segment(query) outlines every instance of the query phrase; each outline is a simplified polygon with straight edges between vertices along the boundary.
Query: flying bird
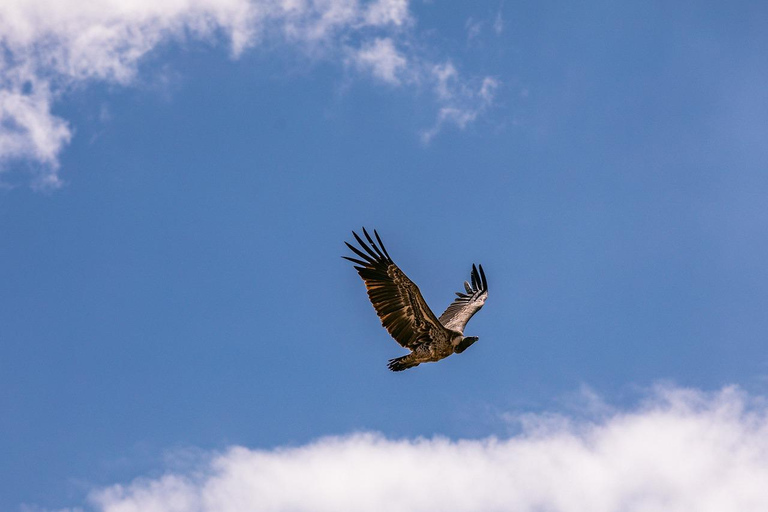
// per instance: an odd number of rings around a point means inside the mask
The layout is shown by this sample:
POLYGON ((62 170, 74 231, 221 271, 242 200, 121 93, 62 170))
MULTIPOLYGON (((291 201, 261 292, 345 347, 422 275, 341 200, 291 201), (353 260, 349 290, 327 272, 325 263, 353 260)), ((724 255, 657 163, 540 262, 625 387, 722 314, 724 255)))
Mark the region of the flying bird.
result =
POLYGON ((463 331, 470 318, 484 306, 488 293, 488 286, 482 266, 472 266, 471 283, 464 281, 465 293, 457 292, 457 297, 438 319, 427 304, 418 288, 391 259, 377 232, 374 230, 375 242, 364 227, 363 232, 367 243, 353 231, 353 235, 360 247, 344 242, 358 257, 341 256, 355 264, 355 268, 365 284, 370 299, 383 325, 394 339, 402 346, 410 350, 410 354, 389 360, 388 366, 391 371, 400 371, 417 366, 421 363, 438 361, 456 353, 461 353, 478 340, 476 336, 464 336, 463 331))

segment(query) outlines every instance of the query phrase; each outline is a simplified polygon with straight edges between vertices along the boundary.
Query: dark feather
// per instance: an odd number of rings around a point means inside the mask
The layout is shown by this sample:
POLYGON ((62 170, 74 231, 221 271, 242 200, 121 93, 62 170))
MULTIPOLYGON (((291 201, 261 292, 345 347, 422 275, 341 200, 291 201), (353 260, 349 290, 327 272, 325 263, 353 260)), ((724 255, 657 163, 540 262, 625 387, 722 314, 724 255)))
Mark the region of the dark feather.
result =
POLYGON ((376 231, 374 231, 375 241, 363 227, 363 234, 368 243, 354 231, 353 236, 359 245, 359 249, 346 242, 346 244, 360 259, 348 257, 344 258, 358 265, 356 269, 365 283, 369 297, 383 325, 396 341, 404 347, 411 349, 426 341, 430 340, 436 331, 445 330, 424 300, 418 288, 392 261, 376 231))

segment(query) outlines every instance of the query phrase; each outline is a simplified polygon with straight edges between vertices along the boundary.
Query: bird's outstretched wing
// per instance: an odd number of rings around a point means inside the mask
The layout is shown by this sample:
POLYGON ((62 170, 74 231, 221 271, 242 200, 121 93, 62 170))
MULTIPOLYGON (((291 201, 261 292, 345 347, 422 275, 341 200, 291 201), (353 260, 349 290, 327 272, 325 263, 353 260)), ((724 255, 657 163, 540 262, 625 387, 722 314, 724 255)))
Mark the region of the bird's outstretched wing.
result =
POLYGON ((377 232, 374 230, 377 244, 363 227, 363 233, 367 240, 368 244, 353 231, 354 236, 361 248, 345 243, 359 258, 342 257, 356 264, 355 268, 365 283, 369 297, 383 325, 394 339, 405 348, 412 349, 424 342, 431 340, 438 331, 445 331, 443 327, 425 302, 418 288, 393 262, 386 250, 377 232))
POLYGON ((483 307, 488 294, 488 287, 486 278, 481 264, 479 267, 479 273, 477 267, 473 264, 471 275, 471 285, 465 281, 464 286, 467 293, 456 292, 457 297, 439 318, 442 325, 449 329, 458 331, 463 333, 465 326, 473 315, 483 307))

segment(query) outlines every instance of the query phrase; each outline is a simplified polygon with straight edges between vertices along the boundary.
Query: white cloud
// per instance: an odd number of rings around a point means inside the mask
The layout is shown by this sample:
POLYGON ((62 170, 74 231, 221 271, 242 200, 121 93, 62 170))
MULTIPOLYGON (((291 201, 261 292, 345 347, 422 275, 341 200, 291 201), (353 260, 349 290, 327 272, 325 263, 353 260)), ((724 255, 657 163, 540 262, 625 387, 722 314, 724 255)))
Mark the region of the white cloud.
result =
POLYGON ((499 81, 491 77, 484 77, 479 84, 473 83, 460 79, 459 75, 452 63, 447 62, 443 64, 433 66, 431 72, 434 82, 435 93, 441 101, 442 105, 439 109, 437 120, 431 128, 421 133, 422 142, 429 143, 443 128, 447 124, 451 124, 463 130, 469 123, 473 122, 488 108, 493 104, 496 91, 499 85, 499 81))
POLYGON ((475 40, 479 39, 486 29, 486 25, 490 25, 491 28, 496 35, 501 35, 504 29, 504 21, 502 15, 503 4, 499 6, 499 7, 495 15, 492 19, 482 19, 478 20, 470 16, 465 23, 465 28, 467 32, 467 43, 472 44, 475 40))
POLYGON ((490 77, 485 77, 482 82, 478 95, 481 100, 483 104, 487 105, 492 102, 499 84, 498 80, 490 77))
POLYGON ((452 88, 452 83, 456 81, 458 76, 457 71, 451 62, 435 65, 432 71, 436 80, 435 89, 438 97, 444 100, 449 100, 453 95, 452 88))
POLYGON ((50 172, 45 172, 37 185, 46 186, 58 186, 58 178, 55 172, 58 167, 57 155, 61 147, 71 139, 71 130, 65 121, 50 114, 52 95, 46 82, 36 80, 33 76, 30 80, 18 83, 7 89, 0 89, 0 159, 7 158, 32 159, 48 166, 50 172))
POLYGON ((391 84, 399 84, 400 80, 397 75, 406 68, 407 62, 406 58, 400 53, 396 49, 392 40, 388 38, 379 38, 370 43, 366 44, 355 52, 354 60, 358 67, 363 68, 368 68, 373 75, 382 80, 391 84))
POLYGON ((599 419, 587 419, 559 414, 509 416, 509 420, 522 431, 510 437, 474 440, 424 439, 388 439, 378 434, 365 433, 321 439, 309 445, 264 451, 235 447, 212 457, 206 468, 185 474, 171 473, 159 478, 139 480, 94 491, 88 501, 97 510, 105 512, 157 512, 396 511, 637 512, 763 512, 768 499, 768 408, 763 400, 753 399, 734 387, 710 394, 694 390, 658 388, 650 399, 634 410, 620 411, 607 408, 593 396, 586 402, 598 401, 599 419))
POLYGON ((482 30, 483 26, 483 21, 476 21, 471 17, 466 20, 465 27, 467 31, 467 39, 469 43, 474 39, 479 36, 482 30))
POLYGON ((53 114, 52 107, 74 88, 98 81, 128 86, 136 81, 143 58, 163 44, 173 40, 197 39, 216 44, 223 38, 227 40, 233 57, 266 41, 275 44, 291 45, 313 57, 353 63, 354 67, 390 84, 431 84, 431 65, 418 56, 418 44, 414 44, 413 20, 406 0, 98 0, 7 0, 0 3, 0 172, 5 161, 18 160, 36 162, 43 171, 38 184, 55 186, 59 183, 58 156, 73 136, 73 128, 68 121, 53 114))
POLYGON ((379 0, 371 3, 367 10, 365 17, 368 24, 375 25, 382 25, 388 23, 392 23, 399 26, 405 24, 410 18, 408 10, 408 0, 379 0))
POLYGON ((504 28, 504 21, 502 15, 502 10, 500 6, 494 19, 493 26, 494 31, 498 36, 503 32, 504 28))
POLYGON ((23 504, 20 508, 20 512, 84 512, 83 508, 76 508, 72 509, 70 508, 60 509, 54 510, 46 509, 33 505, 27 505, 23 504))
POLYGON ((243 0, 180 0, 168 1, 140 0, 129 2, 117 0, 90 1, 70 0, 9 0, 0 3, 0 149, 0 162, 16 159, 27 160, 41 164, 37 186, 58 186, 58 154, 74 135, 68 122, 52 113, 52 106, 68 89, 99 80, 128 86, 134 80, 140 60, 159 44, 169 39, 185 37, 211 38, 220 30, 230 38, 233 54, 242 51, 253 37, 254 24, 260 13, 255 5, 243 0))

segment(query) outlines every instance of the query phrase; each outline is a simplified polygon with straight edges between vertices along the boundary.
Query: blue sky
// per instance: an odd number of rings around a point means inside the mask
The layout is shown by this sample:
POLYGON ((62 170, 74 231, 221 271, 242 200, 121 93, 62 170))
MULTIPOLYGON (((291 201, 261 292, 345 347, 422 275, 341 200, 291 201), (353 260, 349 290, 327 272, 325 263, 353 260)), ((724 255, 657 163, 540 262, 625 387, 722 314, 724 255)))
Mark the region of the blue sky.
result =
MULTIPOLYGON (((751 453, 768 453, 760 428, 766 428, 768 301, 768 87, 768 9, 762 2, 352 2, 117 2, 102 8, 39 0, 0 6, 0 412, 0 510, 173 510, 160 496, 153 509, 139 498, 169 483, 161 475, 182 478, 183 510, 242 510, 232 503, 201 505, 204 485, 190 476, 195 468, 254 457, 254 465, 292 449, 352 455, 365 448, 371 468, 397 449, 445 453, 435 464, 461 467, 460 441, 493 458, 489 435, 538 451, 537 439, 577 439, 594 446, 574 423, 642 445, 667 427, 639 439, 621 425, 654 416, 724 434, 710 445, 680 444, 694 452, 732 452, 718 443, 736 431, 751 453), (487 270, 490 299, 466 330, 481 340, 460 356, 398 374, 387 371, 386 360, 405 353, 380 326, 358 277, 346 260, 344 242, 362 225, 378 230, 395 262, 419 285, 429 305, 441 312, 478 262, 487 270)), ((713 467, 756 476, 767 461, 719 460, 713 467)), ((722 493, 742 488, 743 511, 766 496, 737 476, 722 493)), ((568 479, 584 467, 577 456, 540 473, 568 479)), ((691 510, 697 503, 683 483, 668 510, 691 510)), ((265 493, 262 472, 236 491, 265 493)), ((272 510, 304 510, 278 492, 272 510)), ((300 457, 291 460, 296 474, 314 478, 300 457)), ((497 503, 540 504, 504 495, 497 503)), ((570 510, 566 501, 549 503, 553 510, 570 510)), ((659 457, 660 472, 677 462, 659 457)), ((349 510, 373 508, 352 500, 349 510)), ((331 500, 328 510, 347 510, 331 500)))

